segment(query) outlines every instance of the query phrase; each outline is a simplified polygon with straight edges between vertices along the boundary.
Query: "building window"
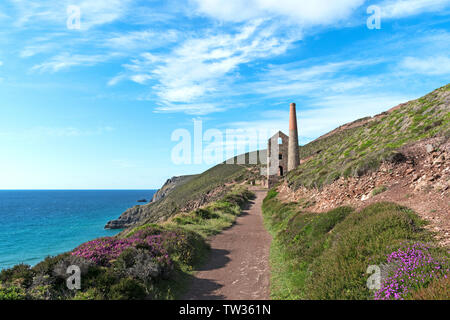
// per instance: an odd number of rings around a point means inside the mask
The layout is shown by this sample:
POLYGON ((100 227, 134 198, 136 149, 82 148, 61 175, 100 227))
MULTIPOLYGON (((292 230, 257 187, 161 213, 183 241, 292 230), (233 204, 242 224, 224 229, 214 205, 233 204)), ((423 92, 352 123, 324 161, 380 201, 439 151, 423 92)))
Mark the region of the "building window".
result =
POLYGON ((283 159, 283 155, 281 154, 279 154, 279 160, 282 160, 283 159))
POLYGON ((280 136, 278 139, 278 143, 280 146, 283 142, 282 138, 280 136))
POLYGON ((284 175, 284 171, 282 166, 279 166, 279 175, 282 176, 284 175))

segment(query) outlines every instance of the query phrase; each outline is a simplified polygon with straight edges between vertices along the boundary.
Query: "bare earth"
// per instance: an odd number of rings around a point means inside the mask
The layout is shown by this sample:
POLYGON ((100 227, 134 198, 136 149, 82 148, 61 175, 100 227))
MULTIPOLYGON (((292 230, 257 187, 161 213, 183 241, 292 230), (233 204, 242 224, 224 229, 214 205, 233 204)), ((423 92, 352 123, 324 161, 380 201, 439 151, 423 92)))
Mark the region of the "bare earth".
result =
POLYGON ((237 218, 236 224, 222 233, 212 238, 210 242, 211 248, 211 254, 207 263, 196 274, 184 299, 191 300, 268 300, 270 279, 269 256, 271 237, 264 228, 261 207, 267 190, 251 190, 256 193, 256 198, 251 204, 250 208, 237 218))

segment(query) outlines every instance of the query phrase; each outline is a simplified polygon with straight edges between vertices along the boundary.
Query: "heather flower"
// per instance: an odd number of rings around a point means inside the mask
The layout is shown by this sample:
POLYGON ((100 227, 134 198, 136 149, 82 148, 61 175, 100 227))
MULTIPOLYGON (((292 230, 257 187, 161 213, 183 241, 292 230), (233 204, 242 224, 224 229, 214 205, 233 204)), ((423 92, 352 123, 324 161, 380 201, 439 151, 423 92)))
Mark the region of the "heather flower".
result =
POLYGON ((416 243, 412 245, 406 245, 387 256, 387 263, 396 267, 389 277, 385 279, 380 290, 375 293, 375 300, 386 300, 393 299, 397 300, 406 298, 411 292, 427 286, 432 281, 441 277, 445 277, 449 272, 449 264, 448 260, 442 261, 436 260, 431 254, 428 246, 421 243, 416 243))
POLYGON ((166 250, 163 245, 163 238, 159 235, 153 235, 142 238, 135 234, 133 237, 122 239, 107 237, 94 240, 83 244, 77 248, 72 253, 72 255, 81 257, 91 261, 100 266, 110 266, 112 261, 116 260, 122 252, 131 247, 142 247, 161 264, 169 265, 171 264, 171 260, 166 250))

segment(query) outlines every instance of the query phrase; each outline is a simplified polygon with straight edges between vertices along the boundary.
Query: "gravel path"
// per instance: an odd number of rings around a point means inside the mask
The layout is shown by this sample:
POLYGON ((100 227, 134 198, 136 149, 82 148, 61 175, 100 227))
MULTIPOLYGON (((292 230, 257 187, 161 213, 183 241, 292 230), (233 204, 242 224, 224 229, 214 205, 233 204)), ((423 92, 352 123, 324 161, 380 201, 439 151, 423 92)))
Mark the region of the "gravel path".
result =
POLYGON ((228 300, 268 300, 270 279, 269 256, 271 237, 264 228, 261 207, 267 190, 252 190, 256 195, 256 199, 252 201, 249 209, 244 211, 237 219, 236 224, 222 233, 212 238, 210 242, 211 246, 211 252, 208 262, 198 270, 184 299, 191 300, 215 300, 219 299, 228 300))

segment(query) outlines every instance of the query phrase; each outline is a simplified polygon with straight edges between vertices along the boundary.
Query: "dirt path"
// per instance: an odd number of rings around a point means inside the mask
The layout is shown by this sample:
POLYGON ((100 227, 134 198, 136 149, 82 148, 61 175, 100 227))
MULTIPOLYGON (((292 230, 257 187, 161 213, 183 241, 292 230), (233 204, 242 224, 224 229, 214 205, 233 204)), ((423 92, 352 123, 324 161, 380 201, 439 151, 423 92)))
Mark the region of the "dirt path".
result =
POLYGON ((234 226, 211 239, 211 254, 207 263, 196 274, 188 292, 183 298, 189 300, 215 300, 219 299, 230 300, 264 300, 269 299, 270 270, 269 265, 269 253, 271 237, 264 228, 261 208, 263 200, 267 192, 266 190, 252 190, 256 195, 256 199, 252 201, 250 208, 246 210, 238 218, 234 226))

